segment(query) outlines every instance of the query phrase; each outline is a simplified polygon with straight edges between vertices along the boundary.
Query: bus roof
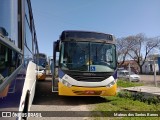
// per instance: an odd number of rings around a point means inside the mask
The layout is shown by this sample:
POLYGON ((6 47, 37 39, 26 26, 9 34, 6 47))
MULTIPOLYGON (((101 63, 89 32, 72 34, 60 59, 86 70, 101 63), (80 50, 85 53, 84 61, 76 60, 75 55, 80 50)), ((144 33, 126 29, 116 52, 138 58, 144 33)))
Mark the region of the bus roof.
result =
POLYGON ((78 40, 81 39, 80 42, 83 38, 83 41, 87 39, 87 41, 91 41, 92 38, 92 41, 102 42, 108 41, 113 42, 114 40, 114 36, 111 34, 102 33, 98 32, 88 31, 71 30, 66 30, 64 31, 63 31, 60 37, 61 40, 64 41, 68 41, 67 38, 76 38, 76 41, 80 41, 78 40), (88 40, 89 39, 91 40, 88 40))
POLYGON ((40 57, 47 58, 47 55, 44 53, 39 53, 34 55, 34 56, 40 57))

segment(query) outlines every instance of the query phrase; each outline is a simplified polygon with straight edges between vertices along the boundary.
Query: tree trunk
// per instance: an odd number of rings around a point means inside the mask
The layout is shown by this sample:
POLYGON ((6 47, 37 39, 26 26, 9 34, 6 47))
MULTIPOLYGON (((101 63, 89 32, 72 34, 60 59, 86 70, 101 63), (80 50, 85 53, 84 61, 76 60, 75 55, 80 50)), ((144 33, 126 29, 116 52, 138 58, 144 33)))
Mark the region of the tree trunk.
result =
POLYGON ((139 66, 140 70, 140 74, 144 73, 143 72, 142 69, 142 65, 139 66))

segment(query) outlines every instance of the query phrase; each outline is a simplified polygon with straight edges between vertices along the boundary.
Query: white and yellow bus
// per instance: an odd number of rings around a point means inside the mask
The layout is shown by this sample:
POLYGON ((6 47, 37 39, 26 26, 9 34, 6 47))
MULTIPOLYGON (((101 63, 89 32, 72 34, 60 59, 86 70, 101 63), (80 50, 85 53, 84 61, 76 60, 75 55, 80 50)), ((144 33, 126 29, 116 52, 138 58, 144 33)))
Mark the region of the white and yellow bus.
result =
POLYGON ((47 55, 44 53, 38 53, 40 54, 36 54, 34 55, 35 59, 35 63, 37 64, 37 80, 45 80, 46 76, 46 71, 47 59, 47 55))
POLYGON ((116 49, 115 40, 114 36, 110 34, 106 34, 102 33, 86 31, 82 31, 66 30, 68 31, 63 31, 61 35, 60 34, 60 39, 55 42, 54 43, 53 48, 54 46, 53 55, 54 61, 53 80, 52 91, 58 91, 59 96, 60 95, 69 96, 111 96, 116 94, 116 90, 117 86, 116 84, 117 76, 117 70, 116 72, 117 64, 116 49), (57 60, 57 56, 59 56, 58 58, 57 60))

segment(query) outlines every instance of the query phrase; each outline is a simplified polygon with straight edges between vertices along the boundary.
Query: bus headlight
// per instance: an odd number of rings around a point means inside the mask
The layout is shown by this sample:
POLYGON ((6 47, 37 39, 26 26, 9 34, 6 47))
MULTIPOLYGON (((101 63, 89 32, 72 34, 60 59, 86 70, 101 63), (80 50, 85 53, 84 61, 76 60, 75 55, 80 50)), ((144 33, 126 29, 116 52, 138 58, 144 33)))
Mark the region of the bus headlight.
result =
POLYGON ((62 81, 62 82, 65 86, 70 87, 72 86, 70 83, 65 80, 62 81))
POLYGON ((116 80, 115 80, 111 82, 105 87, 112 87, 116 82, 116 80))

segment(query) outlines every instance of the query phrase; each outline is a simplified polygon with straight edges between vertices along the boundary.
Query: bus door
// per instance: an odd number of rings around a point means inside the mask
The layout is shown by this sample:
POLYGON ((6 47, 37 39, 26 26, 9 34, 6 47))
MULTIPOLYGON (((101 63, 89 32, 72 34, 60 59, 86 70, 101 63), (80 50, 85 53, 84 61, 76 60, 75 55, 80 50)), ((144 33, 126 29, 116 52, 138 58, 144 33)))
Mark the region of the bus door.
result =
POLYGON ((59 41, 55 41, 57 42, 54 42, 53 47, 53 61, 52 65, 53 63, 52 67, 53 65, 52 76, 52 92, 57 92, 58 90, 58 69, 59 65, 58 67, 59 59, 59 41))

